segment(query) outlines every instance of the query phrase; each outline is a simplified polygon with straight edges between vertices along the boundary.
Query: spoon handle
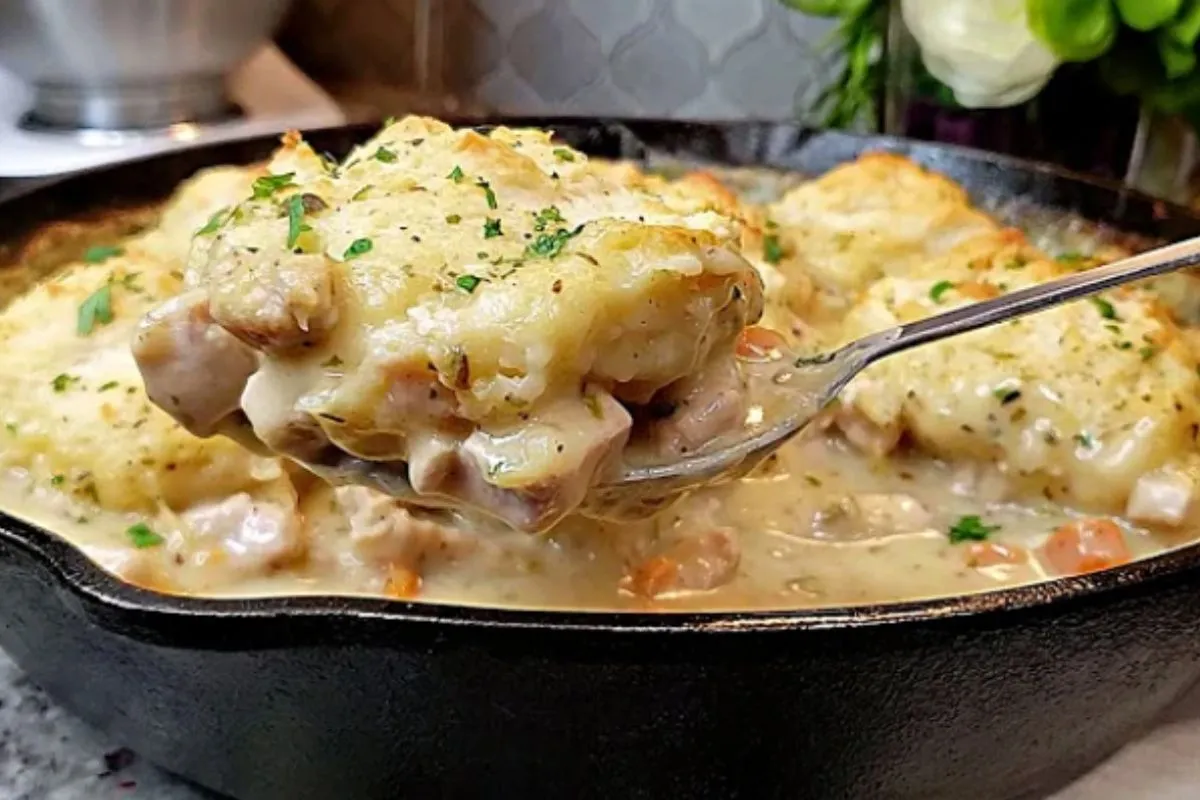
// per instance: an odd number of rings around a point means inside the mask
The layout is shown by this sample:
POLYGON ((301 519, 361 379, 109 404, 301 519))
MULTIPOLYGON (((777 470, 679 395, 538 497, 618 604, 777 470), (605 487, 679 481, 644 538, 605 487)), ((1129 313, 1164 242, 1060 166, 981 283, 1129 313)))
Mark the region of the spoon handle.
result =
POLYGON ((868 363, 915 346, 968 332, 1055 307, 1064 303, 1093 295, 1108 289, 1186 268, 1200 266, 1200 237, 1196 237, 1113 262, 1107 265, 1069 275, 1055 280, 1016 290, 1002 296, 955 308, 945 312, 902 325, 871 338, 872 347, 861 356, 868 363))

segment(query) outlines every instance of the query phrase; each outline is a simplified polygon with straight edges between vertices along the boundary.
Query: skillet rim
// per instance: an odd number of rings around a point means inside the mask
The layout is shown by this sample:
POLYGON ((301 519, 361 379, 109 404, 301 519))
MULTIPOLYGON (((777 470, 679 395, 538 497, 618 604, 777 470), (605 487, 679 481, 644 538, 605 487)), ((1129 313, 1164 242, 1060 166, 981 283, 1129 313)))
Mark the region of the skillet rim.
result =
MULTIPOLYGON (((30 556, 38 568, 73 599, 92 603, 103 610, 138 616, 151 625, 192 620, 278 624, 286 620, 350 620, 449 626, 454 628, 632 634, 676 633, 736 634, 869 628, 999 615, 1121 595, 1131 591, 1153 591, 1153 584, 1200 570, 1200 543, 1184 544, 1156 555, 1099 572, 974 593, 895 602, 776 610, 662 612, 534 609, 402 601, 364 595, 309 594, 231 598, 173 595, 145 589, 118 579, 61 536, 0 510, 0 541, 30 556)), ((898 152, 926 165, 929 156, 943 154, 1013 172, 1035 175, 1103 192, 1120 205, 1127 199, 1150 205, 1163 220, 1181 220, 1200 225, 1200 217, 1185 207, 1144 194, 1114 181, 1083 174, 1054 165, 960 146, 882 135, 812 130, 791 120, 716 122, 571 116, 448 120, 454 124, 554 127, 558 125, 613 127, 635 136, 640 126, 717 131, 758 128, 789 131, 798 147, 830 138, 848 150, 898 152)), ((196 145, 95 167, 65 175, 23 180, 0 200, 0 211, 44 192, 56 192, 88 176, 95 177, 133 167, 152 169, 181 155, 276 142, 278 134, 196 145)), ((332 136, 374 131, 379 124, 358 122, 304 131, 306 136, 332 136)), ((108 627, 119 627, 117 622, 88 615, 108 627)), ((1124 231, 1119 224, 1100 219, 1094 221, 1124 231)))

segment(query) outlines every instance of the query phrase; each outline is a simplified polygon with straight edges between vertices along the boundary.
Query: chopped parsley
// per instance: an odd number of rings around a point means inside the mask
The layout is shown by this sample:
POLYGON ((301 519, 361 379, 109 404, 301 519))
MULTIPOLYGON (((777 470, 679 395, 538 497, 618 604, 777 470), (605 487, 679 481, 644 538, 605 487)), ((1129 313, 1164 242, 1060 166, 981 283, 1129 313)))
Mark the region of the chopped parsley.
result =
POLYGON ((79 377, 70 375, 66 373, 60 373, 51 380, 51 385, 55 393, 60 393, 65 392, 72 384, 77 383, 80 379, 79 377))
POLYGON ((560 211, 557 207, 552 205, 534 213, 535 219, 534 230, 537 232, 543 232, 549 224, 553 222, 566 224, 566 220, 562 216, 560 211))
POLYGON ((397 160, 397 154, 392 150, 381 145, 375 152, 373 156, 375 159, 383 163, 395 163, 397 160))
POLYGON ((764 236, 763 241, 763 256, 764 260, 773 265, 778 263, 782 260, 784 253, 778 235, 772 233, 764 236))
POLYGON ((994 532, 999 530, 1001 526, 984 524, 978 515, 967 515, 962 517, 948 529, 948 536, 951 543, 959 543, 967 541, 984 541, 994 532))
POLYGON ((195 232, 194 236, 201 236, 214 234, 225 222, 229 216, 230 209, 226 207, 218 210, 211 215, 205 225, 195 232))
POLYGON ((1002 405, 1006 405, 1015 401, 1021 397, 1021 390, 1007 386, 1001 386, 993 390, 993 395, 1000 400, 1002 405))
POLYGON ((360 238, 353 241, 346 249, 343 254, 343 260, 346 261, 357 258, 371 251, 373 247, 373 243, 371 239, 367 238, 360 238))
POLYGON ((14 435, 18 432, 18 428, 16 424, 10 422, 5 424, 5 428, 9 434, 14 435))
POLYGON ((461 168, 457 165, 448 173, 447 178, 455 183, 461 183, 465 176, 461 168))
POLYGON ((569 240, 580 233, 584 226, 580 225, 571 231, 560 229, 552 234, 541 234, 531 243, 526 246, 525 256, 531 258, 541 257, 553 258, 558 255, 569 240))
POLYGON ((111 284, 107 283, 94 292, 79 306, 77 314, 77 335, 86 336, 90 334, 97 324, 109 324, 113 319, 113 314, 111 302, 111 284))
POLYGON ((1155 356, 1158 351, 1154 346, 1147 345, 1140 348, 1138 352, 1143 361, 1149 361, 1155 356))
POLYGON ((502 236, 501 219, 486 218, 483 227, 484 239, 502 236))
POLYGON ((107 261, 108 259, 122 255, 124 251, 121 247, 108 245, 99 245, 90 247, 83 254, 83 261, 90 264, 98 264, 107 261))
POLYGON ((1120 320, 1115 308, 1111 302, 1099 297, 1092 297, 1091 300, 1098 310, 1100 314, 1104 319, 1113 320, 1120 320))
POLYGON ((139 522, 127 528, 126 534, 135 548, 140 549, 144 549, 160 545, 165 541, 163 537, 154 531, 147 524, 139 522))
POLYGON ((352 201, 356 201, 364 199, 369 192, 373 187, 372 185, 368 184, 362 187, 353 194, 351 198, 352 201))
POLYGON ((97 391, 100 392, 105 392, 118 387, 119 383, 116 381, 108 381, 100 386, 97 391))
POLYGON ((1072 438, 1080 445, 1090 450, 1095 447, 1095 441, 1091 435, 1085 431, 1077 434, 1072 438))
POLYGON ((56 474, 51 477, 50 482, 51 486, 61 486, 65 481, 65 476, 61 474, 56 474))
POLYGON ((954 287, 953 281, 943 280, 934 284, 931 288, 929 294, 930 298, 935 302, 940 302, 943 295, 948 291, 954 287))
POLYGON ((494 192, 487 181, 481 178, 477 181, 476 185, 484 191, 485 199, 489 209, 494 210, 498 208, 497 200, 494 192))
POLYGON ((1085 260, 1089 257, 1079 251, 1068 251, 1058 255, 1056 260, 1066 265, 1076 264, 1085 260))
POLYGON ((575 162, 575 155, 569 148, 554 148, 553 153, 557 160, 561 162, 575 162))
POLYGON ((303 233, 311 231, 311 227, 303 222, 305 211, 305 203, 302 195, 293 195, 289 200, 287 205, 289 226, 286 246, 290 249, 295 248, 300 237, 303 233))
POLYGON ((445 221, 449 224, 453 225, 461 223, 461 216, 457 214, 450 214, 445 216, 445 221))
POLYGON ((280 190, 294 184, 295 172, 289 172, 276 175, 268 175, 257 178, 252 185, 254 199, 264 199, 270 197, 280 190))
POLYGON ((474 275, 468 274, 460 275, 456 280, 456 286, 469 294, 474 292, 477 286, 481 283, 482 279, 474 275))

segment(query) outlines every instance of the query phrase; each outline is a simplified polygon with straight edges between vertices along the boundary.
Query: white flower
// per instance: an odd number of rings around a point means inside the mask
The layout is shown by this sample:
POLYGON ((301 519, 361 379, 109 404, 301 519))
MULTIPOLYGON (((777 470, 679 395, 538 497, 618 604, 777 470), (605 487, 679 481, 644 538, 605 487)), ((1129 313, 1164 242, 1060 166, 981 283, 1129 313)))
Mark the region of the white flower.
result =
POLYGON ((1029 30, 1026 12, 1026 0, 902 0, 903 20, 920 46, 925 68, 937 79, 951 88, 958 102, 967 108, 1001 107, 1019 104, 1033 97, 1046 83, 1060 62, 1029 30))

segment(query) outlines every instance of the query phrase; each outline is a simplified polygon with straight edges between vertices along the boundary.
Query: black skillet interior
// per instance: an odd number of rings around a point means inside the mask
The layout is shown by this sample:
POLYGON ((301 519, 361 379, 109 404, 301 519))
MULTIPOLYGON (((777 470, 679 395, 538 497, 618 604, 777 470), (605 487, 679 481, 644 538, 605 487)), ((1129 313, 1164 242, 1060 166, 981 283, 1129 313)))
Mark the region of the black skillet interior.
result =
MULTIPOLYGON (((1200 605, 1200 553, 1192 547, 1102 574, 966 598, 795 613, 662 615, 558 613, 434 606, 358 598, 284 598, 220 601, 160 596, 116 582, 59 539, 15 520, 0 518, 0 645, 68 707, 171 769, 246 800, 507 795, 527 791, 556 797, 757 796, 901 798, 1008 797, 1081 770, 1124 742, 1200 675, 1200 637, 1194 636, 1200 605)), ((868 149, 903 152, 965 184, 975 195, 1015 194, 1157 239, 1200 234, 1200 222, 1180 209, 1054 170, 936 145, 808 131, 786 124, 713 125, 536 120, 593 155, 639 159, 654 152, 738 165, 773 166, 815 175, 868 149)), ((199 167, 262 159, 275 143, 264 139, 190 150, 95 171, 29 189, 0 204, 0 242, 14 242, 42 223, 105 208, 156 202, 199 167)), ((339 155, 373 131, 361 127, 315 132, 313 144, 339 155)))

